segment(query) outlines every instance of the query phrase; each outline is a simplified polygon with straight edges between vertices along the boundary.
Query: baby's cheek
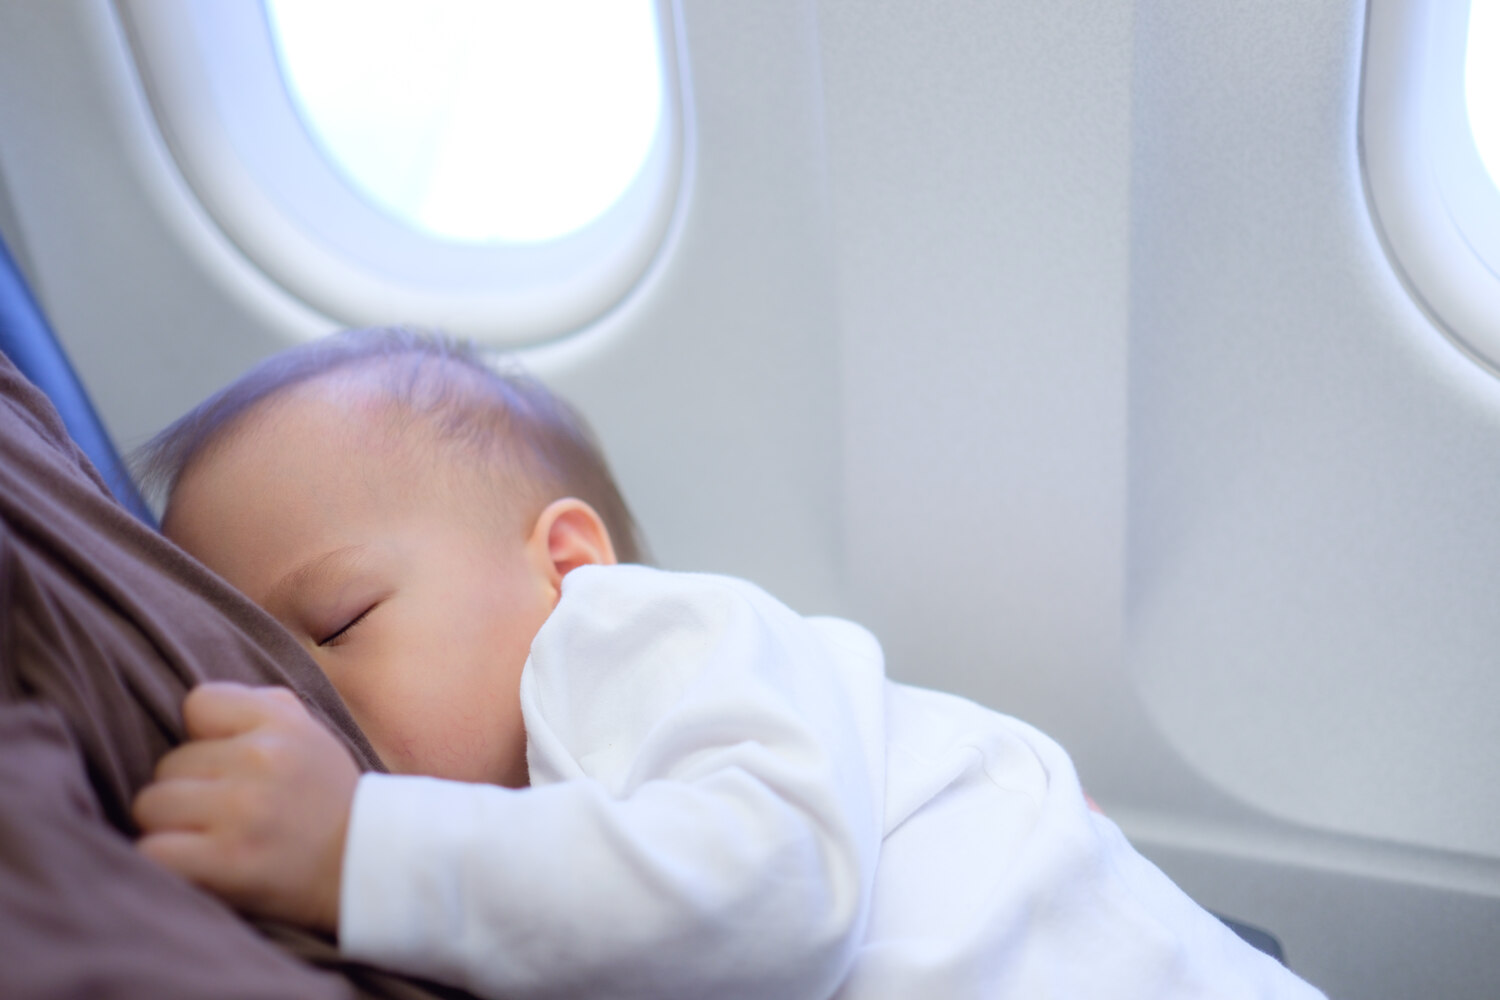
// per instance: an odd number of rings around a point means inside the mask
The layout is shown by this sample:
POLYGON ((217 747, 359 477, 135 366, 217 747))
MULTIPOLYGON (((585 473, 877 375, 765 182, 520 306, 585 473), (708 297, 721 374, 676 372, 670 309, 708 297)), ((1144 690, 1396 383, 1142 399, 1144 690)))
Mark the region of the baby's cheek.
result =
POLYGON ((379 719, 372 716, 346 698, 346 703, 355 721, 375 751, 380 761, 388 771, 394 774, 411 774, 420 773, 413 769, 412 750, 409 739, 399 732, 389 730, 381 725, 379 719))
POLYGON ((335 679, 334 684, 354 720, 370 743, 385 768, 394 774, 421 774, 418 746, 419 742, 379 699, 370 700, 359 686, 341 685, 335 679))
POLYGON ((395 773, 423 775, 458 781, 482 783, 505 783, 502 779, 511 769, 511 754, 507 753, 505 734, 492 713, 473 710, 475 706, 466 706, 466 710, 455 710, 404 720, 403 724, 382 732, 377 750, 383 745, 389 748, 389 757, 382 757, 395 773))

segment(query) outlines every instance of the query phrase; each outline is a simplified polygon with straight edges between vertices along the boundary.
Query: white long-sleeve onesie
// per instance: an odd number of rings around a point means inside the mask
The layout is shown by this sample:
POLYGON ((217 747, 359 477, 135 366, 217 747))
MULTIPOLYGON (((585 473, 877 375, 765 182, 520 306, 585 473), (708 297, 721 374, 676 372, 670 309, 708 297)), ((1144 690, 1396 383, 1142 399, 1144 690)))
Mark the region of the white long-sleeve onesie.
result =
POLYGON ((499 997, 787 998, 1316 997, 1320 994, 1234 936, 1131 848, 1114 825, 1088 809, 1069 759, 1057 744, 1022 723, 959 698, 888 682, 876 641, 858 626, 836 619, 804 619, 743 580, 630 567, 579 568, 568 575, 558 607, 537 636, 520 684, 532 787, 515 790, 413 777, 366 775, 358 786, 344 858, 340 945, 349 956, 499 997))

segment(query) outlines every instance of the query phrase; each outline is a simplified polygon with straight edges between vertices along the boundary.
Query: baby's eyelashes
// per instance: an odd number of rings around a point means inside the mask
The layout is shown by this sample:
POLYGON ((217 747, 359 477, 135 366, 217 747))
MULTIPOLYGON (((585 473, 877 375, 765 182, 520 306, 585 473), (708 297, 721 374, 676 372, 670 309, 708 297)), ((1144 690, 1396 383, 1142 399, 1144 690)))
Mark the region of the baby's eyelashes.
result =
POLYGON ((350 619, 324 638, 317 641, 316 645, 321 648, 335 647, 342 644, 350 631, 366 619, 369 614, 378 606, 378 603, 372 604, 350 619))

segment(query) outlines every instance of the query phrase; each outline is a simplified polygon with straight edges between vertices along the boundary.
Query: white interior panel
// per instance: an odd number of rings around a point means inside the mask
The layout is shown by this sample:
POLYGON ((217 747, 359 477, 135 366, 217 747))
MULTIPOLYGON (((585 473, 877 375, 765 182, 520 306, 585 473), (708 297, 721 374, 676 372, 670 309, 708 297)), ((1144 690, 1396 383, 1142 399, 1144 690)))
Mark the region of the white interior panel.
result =
POLYGON ((1500 382, 1482 372, 1430 326, 1403 290, 1378 243, 1360 185, 1356 149, 1360 10, 1302 12, 1279 21, 1182 2, 1144 8, 1137 32, 1132 202, 1130 666, 1154 718, 1183 757, 1227 791, 1289 821, 1376 838, 1500 858, 1500 800, 1484 790, 1500 765, 1491 707, 1500 703, 1500 673, 1493 669, 1500 530, 1489 503, 1500 468, 1500 382))

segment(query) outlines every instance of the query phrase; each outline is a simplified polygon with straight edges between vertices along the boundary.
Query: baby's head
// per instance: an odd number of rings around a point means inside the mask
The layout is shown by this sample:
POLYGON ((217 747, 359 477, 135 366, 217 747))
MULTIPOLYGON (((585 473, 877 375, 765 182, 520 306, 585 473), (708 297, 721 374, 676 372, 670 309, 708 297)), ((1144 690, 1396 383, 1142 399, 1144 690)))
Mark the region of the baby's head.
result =
POLYGON ((411 330, 356 330, 284 352, 257 367, 167 429, 145 449, 145 479, 167 495, 162 531, 276 617, 308 647, 392 771, 513 785, 526 783, 524 742, 517 683, 532 640, 558 599, 562 576, 579 565, 641 559, 633 520, 587 427, 568 406, 530 378, 497 374, 465 346, 411 330))

